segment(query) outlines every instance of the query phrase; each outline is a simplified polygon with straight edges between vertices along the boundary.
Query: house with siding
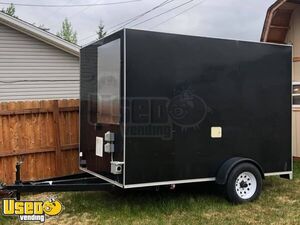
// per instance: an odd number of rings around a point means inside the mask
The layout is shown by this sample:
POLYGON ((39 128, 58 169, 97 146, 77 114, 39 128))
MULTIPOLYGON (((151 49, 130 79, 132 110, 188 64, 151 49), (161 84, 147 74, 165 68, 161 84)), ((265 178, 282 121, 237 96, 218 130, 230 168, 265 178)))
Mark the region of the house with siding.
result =
POLYGON ((79 72, 79 47, 22 20, 0 13, 0 181, 10 184, 15 182, 15 169, 16 163, 22 162, 21 179, 26 181, 43 179, 73 174, 78 172, 78 141, 79 137, 78 130, 79 72))
POLYGON ((22 20, 0 13, 0 102, 26 100, 65 99, 79 99, 79 53, 80 47, 74 44, 68 42, 56 36, 22 20))
POLYGON ((278 0, 268 9, 262 33, 261 37, 261 41, 265 42, 269 42, 283 44, 293 44, 293 66, 292 70, 293 90, 292 96, 293 100, 292 113, 293 141, 293 156, 300 158, 300 0, 278 0))

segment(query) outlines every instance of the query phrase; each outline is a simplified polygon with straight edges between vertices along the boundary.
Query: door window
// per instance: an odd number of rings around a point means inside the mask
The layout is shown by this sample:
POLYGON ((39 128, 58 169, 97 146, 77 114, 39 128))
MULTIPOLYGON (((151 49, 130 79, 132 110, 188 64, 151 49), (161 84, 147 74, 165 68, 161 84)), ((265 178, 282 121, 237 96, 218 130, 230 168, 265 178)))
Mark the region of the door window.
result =
POLYGON ((120 124, 120 85, 121 63, 121 56, 120 39, 116 40, 108 43, 98 47, 98 66, 97 103, 97 123, 114 124, 120 124))

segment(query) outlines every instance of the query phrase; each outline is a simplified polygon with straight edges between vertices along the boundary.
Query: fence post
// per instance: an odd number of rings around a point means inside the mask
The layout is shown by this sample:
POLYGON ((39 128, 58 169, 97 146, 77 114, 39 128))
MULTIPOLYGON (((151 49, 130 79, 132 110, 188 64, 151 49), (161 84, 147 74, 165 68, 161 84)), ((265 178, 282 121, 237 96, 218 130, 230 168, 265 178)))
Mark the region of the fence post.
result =
POLYGON ((54 138, 56 151, 55 152, 55 174, 58 176, 62 174, 61 172, 62 168, 61 161, 62 163, 61 148, 60 132, 59 121, 59 109, 58 100, 54 100, 53 103, 53 113, 54 131, 54 138))

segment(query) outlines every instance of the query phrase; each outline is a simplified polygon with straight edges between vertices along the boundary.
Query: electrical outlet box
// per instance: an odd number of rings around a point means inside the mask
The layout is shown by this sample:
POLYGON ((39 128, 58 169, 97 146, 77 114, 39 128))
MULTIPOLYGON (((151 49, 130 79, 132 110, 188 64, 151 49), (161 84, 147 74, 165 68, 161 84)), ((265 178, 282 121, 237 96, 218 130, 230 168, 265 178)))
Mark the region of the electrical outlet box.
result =
POLYGON ((123 166, 124 163, 122 162, 115 161, 111 161, 111 173, 113 174, 117 174, 115 175, 119 174, 122 174, 123 166))
POLYGON ((112 142, 115 141, 115 134, 112 132, 109 131, 105 133, 104 140, 108 142, 112 142))
POLYGON ((110 143, 106 143, 104 146, 104 151, 107 153, 113 153, 114 151, 114 144, 110 143))

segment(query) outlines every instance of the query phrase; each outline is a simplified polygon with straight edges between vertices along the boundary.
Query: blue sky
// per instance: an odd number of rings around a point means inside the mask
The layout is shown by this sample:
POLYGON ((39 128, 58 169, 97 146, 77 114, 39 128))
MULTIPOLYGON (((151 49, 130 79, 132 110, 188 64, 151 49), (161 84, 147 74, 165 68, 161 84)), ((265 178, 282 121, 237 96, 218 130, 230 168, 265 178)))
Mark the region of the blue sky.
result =
MULTIPOLYGON (((133 23, 126 26, 132 28, 151 30, 166 32, 205 36, 234 39, 258 41, 261 33, 266 12, 268 8, 275 0, 177 0, 173 0, 172 2, 146 15, 133 23), (144 21, 182 4, 186 3, 185 5, 148 21, 137 26, 132 26, 138 23, 144 21)), ((22 19, 37 25, 44 24, 45 27, 50 28, 50 32, 55 33, 59 30, 63 19, 67 17, 71 22, 78 35, 79 44, 85 44, 93 41, 96 37, 95 32, 101 19, 107 28, 109 28, 119 23, 136 16, 150 9, 163 2, 165 0, 142 0, 140 1, 117 5, 101 6, 77 7, 60 8, 30 7, 16 6, 16 15, 22 19)), ((10 2, 26 4, 49 4, 53 5, 84 4, 89 4, 127 1, 125 0, 11 0, 10 2)), ((0 4, 1 8, 6 6, 0 4)))

